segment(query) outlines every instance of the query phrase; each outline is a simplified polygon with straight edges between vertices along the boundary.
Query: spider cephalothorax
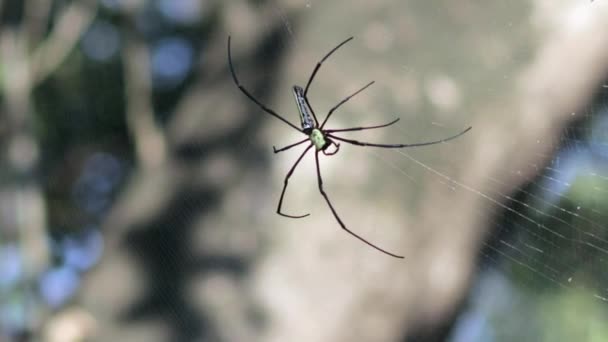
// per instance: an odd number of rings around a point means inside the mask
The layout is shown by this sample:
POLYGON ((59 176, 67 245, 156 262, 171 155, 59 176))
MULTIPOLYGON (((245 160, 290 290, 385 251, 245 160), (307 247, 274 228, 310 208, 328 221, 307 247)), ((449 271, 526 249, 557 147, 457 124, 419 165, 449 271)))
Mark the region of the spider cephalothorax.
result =
MULTIPOLYGON (((324 153, 331 144, 335 144, 332 140, 325 136, 323 132, 319 129, 314 128, 309 136, 309 137, 312 143, 316 148, 318 150, 320 150, 324 152, 324 153)), ((339 147, 338 143, 336 146, 339 147)), ((336 153, 331 153, 334 154, 336 153)))
POLYGON ((279 149, 273 148, 275 154, 307 142, 311 143, 305 149, 288 172, 285 178, 277 209, 277 214, 291 218, 303 218, 310 214, 298 215, 292 215, 286 214, 281 211, 284 196, 290 177, 302 159, 314 145, 316 168, 319 191, 326 201, 335 218, 343 229, 358 239, 370 246, 388 255, 398 258, 404 257, 391 253, 375 245, 348 229, 336 212, 324 189, 319 164, 319 151, 328 156, 336 154, 340 146, 335 140, 353 145, 386 148, 404 148, 437 144, 457 138, 471 129, 470 127, 455 135, 444 139, 427 142, 408 144, 378 144, 358 141, 337 136, 333 133, 357 131, 386 127, 398 122, 399 118, 385 124, 373 126, 357 127, 341 129, 325 129, 324 127, 330 117, 339 107, 374 83, 374 80, 342 100, 332 108, 328 112, 322 123, 319 122, 307 98, 307 92, 317 72, 325 60, 343 45, 354 38, 351 37, 339 44, 323 57, 316 65, 304 89, 298 86, 292 87, 301 122, 301 129, 260 102, 244 87, 240 83, 233 68, 231 53, 230 37, 228 37, 228 58, 229 66, 234 82, 241 92, 264 111, 282 121, 294 129, 306 135, 305 139, 279 149), (335 150, 329 151, 331 145, 335 146, 335 150))

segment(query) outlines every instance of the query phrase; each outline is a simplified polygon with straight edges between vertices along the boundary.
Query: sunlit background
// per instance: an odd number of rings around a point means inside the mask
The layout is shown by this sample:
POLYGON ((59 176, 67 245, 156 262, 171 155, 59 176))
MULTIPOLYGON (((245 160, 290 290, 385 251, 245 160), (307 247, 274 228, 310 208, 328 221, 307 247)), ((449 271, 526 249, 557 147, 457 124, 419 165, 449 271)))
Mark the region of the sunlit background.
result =
POLYGON ((177 0, 0 0, 0 341, 608 341, 608 102, 608 0, 458 1, 177 0), (342 230, 319 193, 314 156, 310 152, 291 177, 284 202, 285 212, 312 216, 296 220, 275 215, 285 176, 305 145, 275 155, 271 150, 305 138, 252 103, 233 82, 228 66, 227 41, 230 34, 235 71, 248 91, 292 123, 300 125, 291 90, 293 84, 304 86, 317 61, 348 36, 356 37, 323 63, 309 93, 311 104, 321 118, 334 105, 373 79, 376 83, 341 107, 327 125, 332 128, 378 125, 399 117, 401 122, 388 128, 343 134, 349 138, 380 143, 410 143, 442 139, 472 125, 474 129, 453 141, 423 148, 388 150, 342 144, 338 155, 319 158, 324 187, 348 229, 406 259, 394 259, 368 247, 342 230))

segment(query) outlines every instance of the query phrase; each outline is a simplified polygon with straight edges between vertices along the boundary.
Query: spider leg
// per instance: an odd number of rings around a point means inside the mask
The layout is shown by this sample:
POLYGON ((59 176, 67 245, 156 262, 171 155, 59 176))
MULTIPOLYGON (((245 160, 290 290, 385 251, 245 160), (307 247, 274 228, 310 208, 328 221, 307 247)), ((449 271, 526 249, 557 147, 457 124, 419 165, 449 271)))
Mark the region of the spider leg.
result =
POLYGON ((320 193, 324 197, 334 216, 342 228, 347 232, 361 241, 375 249, 390 256, 397 258, 404 258, 403 256, 397 255, 389 252, 373 244, 355 233, 347 228, 338 215, 327 195, 323 187, 323 183, 320 171, 319 163, 319 159, 318 155, 319 151, 316 151, 315 156, 316 166, 318 181, 318 185, 320 193))
POLYGON ((348 96, 345 98, 332 108, 331 108, 323 122, 319 128, 323 128, 326 123, 335 110, 336 110, 342 105, 355 96, 376 82, 372 81, 366 85, 352 94, 348 96))
POLYGON ((275 146, 273 146, 273 151, 274 153, 278 153, 284 151, 285 151, 291 148, 299 145, 307 141, 309 141, 309 138, 306 138, 302 140, 293 144, 286 146, 277 150, 275 146))
POLYGON ((402 148, 422 146, 437 144, 449 141, 458 137, 469 131, 473 127, 469 127, 461 132, 453 136, 439 140, 427 142, 407 144, 380 144, 365 142, 338 137, 331 134, 326 135, 332 138, 355 145, 362 146, 366 146, 386 148, 402 148))
POLYGON ((284 118, 271 109, 266 106, 256 99, 245 87, 241 85, 237 77, 233 66, 231 54, 231 38, 229 35, 228 40, 228 59, 230 71, 235 84, 240 90, 244 94, 252 101, 259 106, 262 110, 271 115, 279 119, 285 123, 298 131, 303 133, 302 130, 284 118))
POLYGON ((291 168, 287 174, 284 180, 284 185, 280 197, 277 209, 277 214, 285 217, 297 219, 298 218, 302 218, 310 215, 309 213, 302 215, 290 215, 282 213, 281 210, 283 200, 284 196, 288 183, 289 179, 293 173, 297 166, 304 156, 310 149, 314 145, 310 144, 304 151, 296 161, 291 168))
POLYGON ((310 110, 314 120, 317 127, 319 126, 319 122, 317 118, 313 108, 308 99, 307 96, 304 96, 304 98, 308 107, 310 110))
POLYGON ((323 62, 337 50, 342 46, 348 42, 353 39, 353 37, 349 37, 335 47, 320 60, 315 67, 306 85, 304 92, 304 97, 306 97, 309 87, 314 78, 315 78, 316 74, 323 63, 323 62))
POLYGON ((343 132, 356 131, 371 129, 373 129, 387 127, 394 124, 400 120, 400 118, 397 118, 389 123, 381 125, 374 126, 360 127, 341 129, 336 129, 324 130, 325 133, 343 132))

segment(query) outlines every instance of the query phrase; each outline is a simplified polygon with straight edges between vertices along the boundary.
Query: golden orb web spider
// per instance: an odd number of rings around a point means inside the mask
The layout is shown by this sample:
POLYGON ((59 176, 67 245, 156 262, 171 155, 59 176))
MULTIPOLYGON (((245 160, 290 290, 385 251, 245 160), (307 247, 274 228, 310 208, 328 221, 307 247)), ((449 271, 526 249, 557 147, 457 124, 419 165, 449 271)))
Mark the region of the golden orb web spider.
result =
POLYGON ((336 136, 335 133, 357 131, 387 127, 396 123, 399 118, 382 125, 358 127, 339 129, 324 129, 325 124, 334 112, 341 106, 353 97, 372 85, 374 81, 367 84, 341 101, 329 110, 323 121, 320 125, 307 97, 307 92, 321 65, 337 50, 354 38, 350 37, 339 44, 326 54, 316 65, 304 89, 296 85, 292 87, 301 122, 301 129, 257 100, 239 81, 234 70, 231 54, 231 37, 228 36, 228 61, 233 80, 240 91, 265 112, 275 117, 302 134, 307 135, 304 139, 279 149, 273 147, 274 153, 282 152, 309 141, 310 143, 298 158, 288 172, 285 178, 277 209, 277 214, 290 218, 303 218, 310 214, 298 215, 291 215, 281 212, 282 203, 289 179, 300 162, 314 145, 317 178, 319 191, 326 201, 336 220, 345 231, 371 247, 390 256, 397 258, 405 257, 387 251, 366 240, 346 227, 336 211, 324 189, 319 164, 319 151, 328 156, 335 155, 339 150, 340 145, 335 140, 353 145, 386 148, 401 148, 431 145, 446 142, 460 136, 469 131, 472 127, 467 128, 458 134, 439 140, 427 142, 407 144, 380 144, 358 141, 336 136), (336 146, 334 150, 329 153, 328 148, 332 145, 336 146))

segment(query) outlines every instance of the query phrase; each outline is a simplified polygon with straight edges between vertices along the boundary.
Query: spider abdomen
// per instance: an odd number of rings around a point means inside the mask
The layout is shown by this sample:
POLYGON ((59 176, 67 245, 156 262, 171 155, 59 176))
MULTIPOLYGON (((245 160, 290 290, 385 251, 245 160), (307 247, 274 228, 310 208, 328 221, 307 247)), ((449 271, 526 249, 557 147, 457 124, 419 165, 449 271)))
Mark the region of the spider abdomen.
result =
POLYGON ((297 107, 300 115, 302 131, 307 134, 310 134, 312 130, 315 126, 315 121, 311 115, 311 111, 308 104, 304 93, 304 89, 296 85, 297 86, 293 86, 293 92, 297 107))

